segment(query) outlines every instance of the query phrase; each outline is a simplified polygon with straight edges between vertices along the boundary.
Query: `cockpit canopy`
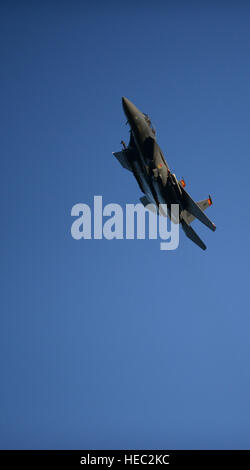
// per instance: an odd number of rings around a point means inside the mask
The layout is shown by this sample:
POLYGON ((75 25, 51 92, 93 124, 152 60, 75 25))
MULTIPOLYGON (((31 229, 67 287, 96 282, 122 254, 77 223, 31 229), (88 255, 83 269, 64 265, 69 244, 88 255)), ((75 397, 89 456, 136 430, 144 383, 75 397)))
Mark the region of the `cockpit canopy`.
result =
POLYGON ((149 114, 144 113, 143 114, 145 118, 145 120, 150 127, 154 134, 156 134, 155 128, 154 128, 148 115, 149 114))

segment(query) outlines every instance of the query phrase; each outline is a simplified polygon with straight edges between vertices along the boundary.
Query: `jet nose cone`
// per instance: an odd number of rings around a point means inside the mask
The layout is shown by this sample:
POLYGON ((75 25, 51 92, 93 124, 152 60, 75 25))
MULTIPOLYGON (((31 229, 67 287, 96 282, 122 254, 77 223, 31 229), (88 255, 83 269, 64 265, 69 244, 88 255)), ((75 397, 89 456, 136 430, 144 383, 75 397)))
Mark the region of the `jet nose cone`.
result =
POLYGON ((125 97, 122 97, 122 103, 124 111, 126 115, 129 120, 132 119, 135 115, 140 113, 138 109, 136 107, 130 100, 125 97))
POLYGON ((122 98, 122 102, 123 108, 125 112, 127 111, 129 107, 129 103, 130 103, 128 99, 127 98, 123 96, 122 98))

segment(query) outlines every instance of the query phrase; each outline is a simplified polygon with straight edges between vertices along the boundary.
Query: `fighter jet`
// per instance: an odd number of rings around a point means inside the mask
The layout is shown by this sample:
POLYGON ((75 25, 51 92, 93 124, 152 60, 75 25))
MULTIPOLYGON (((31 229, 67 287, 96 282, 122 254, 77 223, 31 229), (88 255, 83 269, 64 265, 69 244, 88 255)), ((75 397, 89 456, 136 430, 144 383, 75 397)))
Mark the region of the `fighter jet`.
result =
POLYGON ((171 217, 172 222, 181 224, 186 236, 190 239, 202 249, 205 250, 206 246, 191 226, 191 222, 196 218, 214 232, 216 227, 204 213, 205 209, 213 204, 210 194, 207 199, 195 202, 188 193, 185 188, 186 184, 183 178, 178 180, 175 174, 171 172, 156 139, 156 133, 151 123, 149 116, 140 111, 129 99, 123 97, 122 100, 123 109, 130 127, 130 138, 128 147, 122 139, 123 150, 113 153, 123 167, 132 172, 143 194, 140 200, 145 207, 154 204, 159 215, 171 217), (179 204, 179 213, 176 219, 171 213, 171 204, 179 204), (167 207, 167 214, 162 209, 162 207, 167 207))

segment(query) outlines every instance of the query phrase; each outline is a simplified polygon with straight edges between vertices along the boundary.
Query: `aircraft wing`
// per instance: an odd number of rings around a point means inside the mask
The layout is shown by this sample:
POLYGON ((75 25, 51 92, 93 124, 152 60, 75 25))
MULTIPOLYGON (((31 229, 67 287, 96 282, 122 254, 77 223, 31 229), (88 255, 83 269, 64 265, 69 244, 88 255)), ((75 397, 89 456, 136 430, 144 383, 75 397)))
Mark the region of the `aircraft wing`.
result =
MULTIPOLYGON (((212 205, 212 200, 210 194, 209 197, 203 200, 197 202, 197 204, 202 211, 204 211, 209 207, 212 205)), ((183 210, 182 213, 182 217, 189 225, 196 217, 188 212, 187 210, 183 210)))
POLYGON ((131 153, 128 148, 119 152, 113 152, 113 154, 124 168, 130 171, 133 171, 129 160, 129 156, 131 159, 131 153))
POLYGON ((216 226, 210 220, 203 211, 212 203, 210 196, 208 200, 204 200, 197 203, 193 200, 189 194, 187 193, 183 187, 181 187, 182 195, 182 200, 184 209, 183 213, 184 211, 183 217, 187 224, 189 224, 195 217, 199 220, 209 228, 213 231, 217 230, 216 229, 216 226))

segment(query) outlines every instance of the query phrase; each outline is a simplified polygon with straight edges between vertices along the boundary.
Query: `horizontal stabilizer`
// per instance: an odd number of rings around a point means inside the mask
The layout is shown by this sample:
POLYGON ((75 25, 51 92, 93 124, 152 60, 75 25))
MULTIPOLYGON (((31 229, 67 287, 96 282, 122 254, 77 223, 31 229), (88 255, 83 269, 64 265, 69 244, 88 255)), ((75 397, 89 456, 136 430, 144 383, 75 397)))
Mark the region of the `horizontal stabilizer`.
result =
POLYGON ((132 157, 131 152, 127 149, 124 150, 119 152, 113 152, 113 154, 118 160, 122 166, 126 169, 130 171, 133 171, 129 160, 129 156, 130 158, 132 157))
POLYGON ((206 250, 206 246, 194 230, 194 229, 183 220, 181 221, 182 227, 187 237, 190 239, 201 248, 201 249, 206 250))
MULTIPOLYGON (((199 201, 201 202, 197 204, 185 190, 182 186, 181 190, 182 190, 183 205, 185 210, 184 212, 186 211, 193 216, 199 220, 205 225, 213 231, 215 231, 216 227, 205 214, 203 211, 205 209, 200 205, 205 201, 199 201)), ((191 220, 186 220, 187 223, 190 223, 193 219, 191 220)), ((184 219, 186 219, 185 215, 184 214, 184 219)))

